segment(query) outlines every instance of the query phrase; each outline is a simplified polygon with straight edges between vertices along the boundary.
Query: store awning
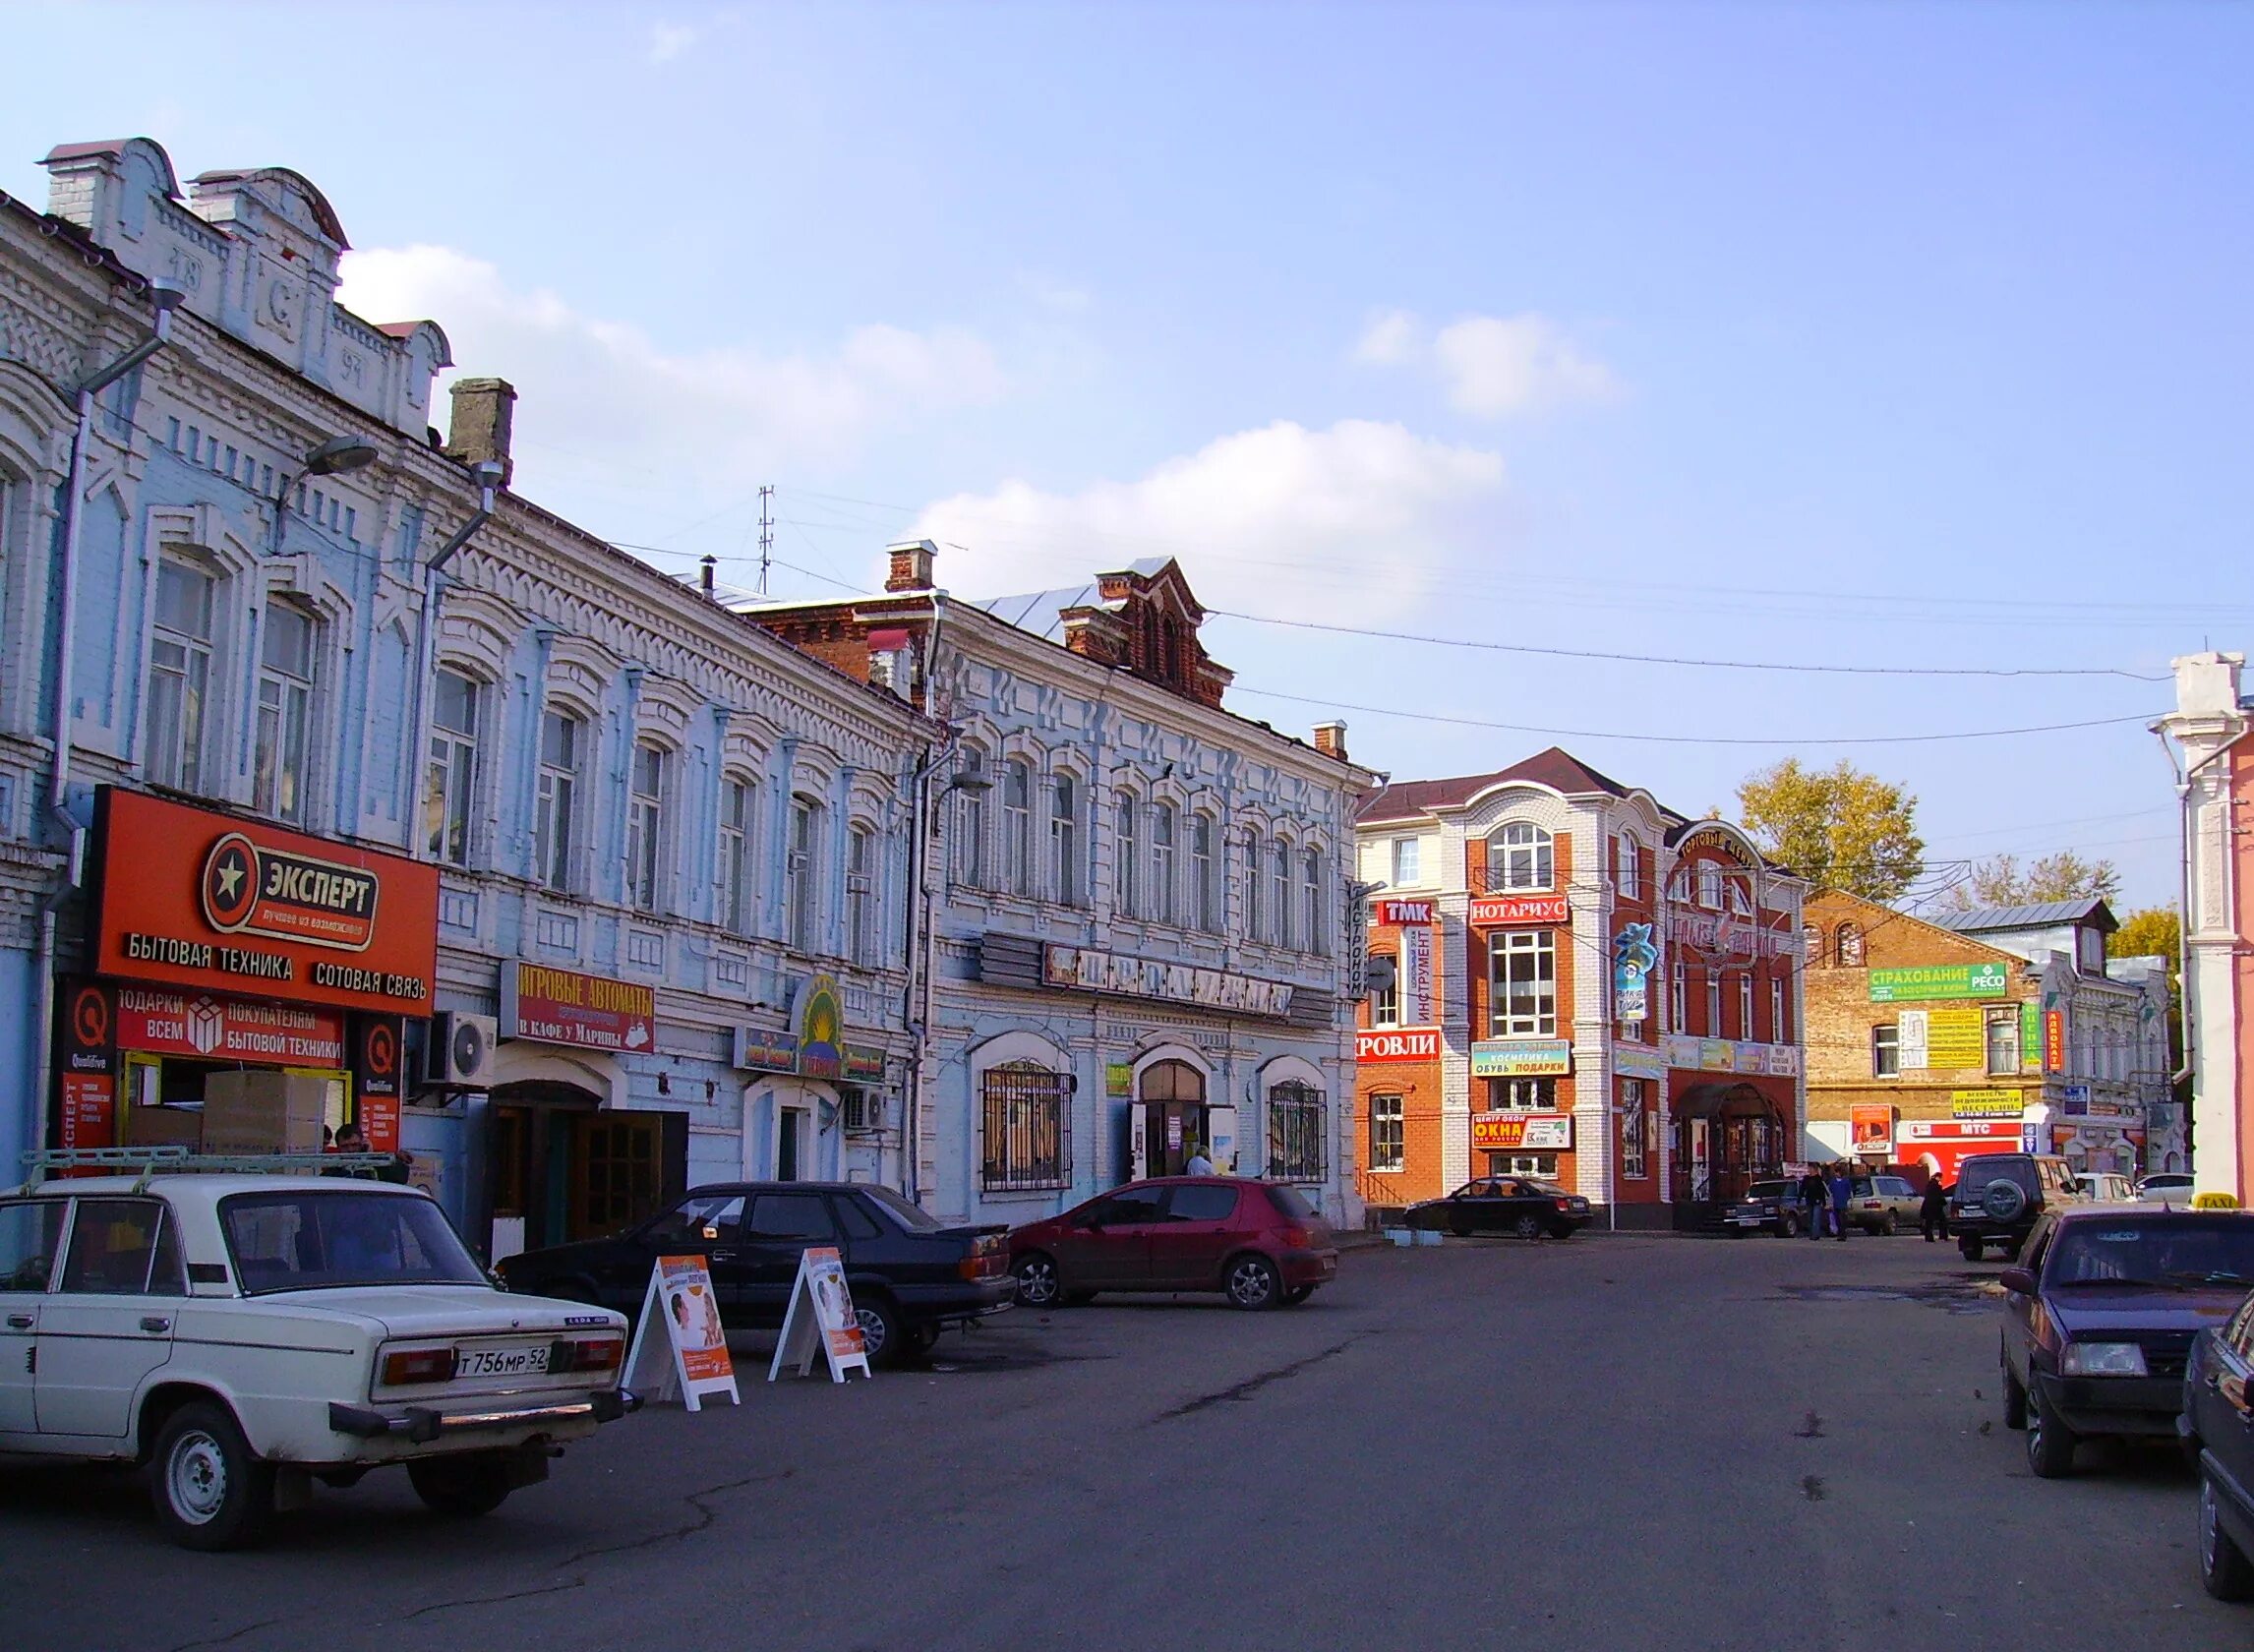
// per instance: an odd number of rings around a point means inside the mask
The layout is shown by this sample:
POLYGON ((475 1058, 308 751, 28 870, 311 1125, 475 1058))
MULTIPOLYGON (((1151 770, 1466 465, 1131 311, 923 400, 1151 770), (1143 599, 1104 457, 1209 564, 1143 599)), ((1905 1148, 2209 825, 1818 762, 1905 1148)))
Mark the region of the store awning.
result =
POLYGON ((1751 1086, 1744 1083, 1699 1083, 1691 1086, 1670 1100, 1672 1116, 1680 1118, 1720 1116, 1726 1114, 1750 1115, 1757 1113, 1778 1116, 1776 1104, 1751 1086))

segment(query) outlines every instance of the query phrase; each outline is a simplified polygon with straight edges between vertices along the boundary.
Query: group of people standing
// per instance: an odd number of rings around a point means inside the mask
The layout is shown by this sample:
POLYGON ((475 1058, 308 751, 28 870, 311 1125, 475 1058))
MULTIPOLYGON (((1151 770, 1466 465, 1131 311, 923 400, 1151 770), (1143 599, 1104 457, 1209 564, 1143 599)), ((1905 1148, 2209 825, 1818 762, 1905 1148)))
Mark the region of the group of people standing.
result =
MULTIPOLYGON (((1844 1242, 1847 1233, 1849 1205, 1853 1194, 1853 1168, 1844 1160, 1827 1165, 1811 1164, 1799 1185, 1809 1237, 1819 1240, 1827 1234, 1844 1242)), ((1921 1202, 1921 1230, 1928 1243, 1946 1238, 1946 1210, 1947 1189, 1937 1174, 1929 1177, 1921 1202)))

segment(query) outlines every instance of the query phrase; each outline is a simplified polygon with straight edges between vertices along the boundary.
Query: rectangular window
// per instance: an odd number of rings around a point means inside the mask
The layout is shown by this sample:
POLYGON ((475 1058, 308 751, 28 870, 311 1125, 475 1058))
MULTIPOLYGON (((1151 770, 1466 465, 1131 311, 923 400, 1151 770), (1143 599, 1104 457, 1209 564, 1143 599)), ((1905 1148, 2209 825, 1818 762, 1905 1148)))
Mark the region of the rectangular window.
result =
POLYGON ((1873 1077, 1884 1078, 1898 1077, 1900 1072, 1899 1037, 1899 1026, 1887 1025, 1873 1028, 1871 1032, 1871 1069, 1873 1077))
POLYGON ((253 807, 286 821, 301 822, 304 816, 316 629, 311 617, 277 602, 266 610, 259 683, 254 765, 253 807))
POLYGON ((1214 821, 1210 816, 1196 815, 1191 822, 1191 865, 1192 895, 1196 927, 1208 933, 1217 932, 1219 925, 1218 874, 1214 854, 1214 821))
POLYGON ((1402 1097, 1397 1094, 1373 1094, 1369 1099, 1369 1168, 1373 1171, 1397 1171, 1403 1168, 1405 1157, 1405 1135, 1402 1097))
POLYGON ((1548 1077, 1486 1079, 1488 1110, 1532 1111, 1554 1111, 1556 1107, 1555 1080, 1548 1077))
POLYGON ((1556 956, 1554 938, 1548 929, 1505 931, 1491 941, 1491 1036, 1555 1035, 1557 1028, 1556 1003, 1556 956))
POLYGON ((1275 946, 1287 948, 1293 944, 1292 923, 1292 855, 1289 846, 1278 840, 1270 849, 1270 888, 1269 909, 1272 931, 1269 937, 1275 946))
POLYGON ((1117 915, 1134 916, 1140 914, 1138 875, 1141 850, 1136 811, 1136 800, 1132 795, 1119 792, 1114 799, 1117 839, 1114 874, 1114 911, 1117 915))
POLYGON ((1050 880, 1054 898, 1061 905, 1076 906, 1082 904, 1083 890, 1078 842, 1078 802, 1077 784, 1072 777, 1062 774, 1053 777, 1050 834, 1050 880))
POLYGON ((1151 915, 1162 922, 1170 924, 1176 921, 1176 879, 1175 811, 1171 804, 1160 802, 1153 805, 1151 812, 1152 853, 1150 890, 1151 915))
POLYGON ((819 806, 806 798, 794 797, 791 804, 790 846, 786 858, 785 894, 787 929, 790 945, 802 954, 811 954, 815 948, 818 925, 819 891, 818 835, 819 806))
POLYGON ((853 962, 867 968, 877 964, 875 862, 875 835, 869 828, 857 826, 849 832, 849 862, 847 882, 847 911, 850 956, 853 962))
POLYGON ((1696 905, 1707 910, 1719 910, 1722 905, 1722 875, 1719 867, 1711 863, 1701 863, 1696 870, 1696 905))
POLYGON ((1324 1180, 1326 1173, 1326 1135, 1322 1092, 1297 1080, 1273 1086, 1269 1092, 1267 1178, 1308 1182, 1324 1180))
POLYGON ((1769 1041, 1775 1043, 1788 1043, 1792 1041, 1791 1031, 1787 1022, 1785 984, 1783 978, 1773 976, 1770 981, 1770 1005, 1769 1041))
POLYGON ((1750 971, 1739 972, 1737 979, 1738 991, 1738 1030, 1735 1036, 1743 1040, 1753 1040, 1755 1036, 1754 1014, 1754 984, 1750 971))
POLYGON ((723 785, 719 838, 720 918, 729 932, 739 935, 751 933, 752 856, 755 788, 749 781, 730 780, 723 785))
POLYGON ((1687 1016, 1686 967, 1679 957, 1672 965, 1670 975, 1669 1002, 1669 1031, 1681 1033, 1688 1031, 1687 1016))
POLYGON ((436 676, 425 804, 426 846, 429 858, 461 867, 468 864, 471 814, 476 769, 479 698, 479 684, 465 676, 441 667, 436 676))
POLYGON ((187 791, 200 790, 205 714, 212 654, 213 580, 208 573, 167 557, 159 565, 149 677, 146 769, 150 783, 187 791))
POLYGON ((981 1185, 986 1192, 1062 1187, 1070 1176, 1066 1140, 1069 1077, 1029 1062, 1010 1062, 986 1070, 980 1081, 981 1122, 981 1185))
POLYGON ((1398 966, 1395 958, 1388 953, 1370 957, 1367 967, 1370 988, 1371 1026, 1378 1028, 1391 1028, 1398 1025, 1399 996, 1398 966))
POLYGON ((1645 1097, 1647 1080, 1624 1078, 1621 1082, 1621 1168, 1623 1179, 1639 1180, 1648 1176, 1645 1125, 1645 1097))
POLYGON ((2020 1033, 2020 1009, 2015 1005, 1987 1009, 1985 1022, 1987 1070, 1989 1075, 2017 1075, 2021 1066, 2020 1033))
POLYGON ((1631 900, 1640 899, 1640 866, 1639 846, 1633 837, 1624 835, 1616 840, 1618 860, 1616 875, 1616 890, 1621 898, 1631 900))
POLYGON ((1257 836, 1248 834, 1243 840, 1244 937, 1249 941, 1257 941, 1263 936, 1266 919, 1262 899, 1262 881, 1260 844, 1257 836))
POLYGON ((1705 1036, 1718 1038, 1725 1036, 1722 1020, 1722 985, 1719 972, 1710 968, 1704 971, 1704 1000, 1705 1022, 1702 1032, 1705 1036))
POLYGON ((536 877, 551 889, 562 891, 570 888, 575 811, 575 794, 585 728, 581 720, 557 712, 546 712, 543 717, 535 815, 536 877))
POLYGON ((657 911, 660 893, 662 810, 668 753, 654 745, 637 742, 632 753, 626 838, 626 891, 629 904, 644 911, 657 911))
MULTIPOLYGON (((986 887, 985 830, 987 786, 964 784, 954 792, 955 823, 954 861, 956 883, 973 889, 986 887)), ((961 766, 962 776, 983 778, 983 763, 976 749, 966 751, 961 766)))
POLYGON ((1396 887, 1412 886, 1419 881, 1419 839, 1410 837, 1394 839, 1392 845, 1392 884, 1396 887))
POLYGON ((1006 886, 1013 893, 1031 896, 1033 866, 1031 856, 1031 770, 1025 762, 1012 760, 1004 765, 1003 795, 1004 857, 1003 871, 1006 886))
POLYGON ((1509 891, 1548 890, 1554 886, 1554 848, 1551 834, 1528 822, 1513 822, 1491 837, 1488 846, 1489 887, 1509 891))
POLYGON ((1300 942, 1302 949, 1310 953, 1325 954, 1332 951, 1331 938, 1327 932, 1327 903, 1325 899, 1323 855, 1319 850, 1309 850, 1302 856, 1302 887, 1303 907, 1300 942))

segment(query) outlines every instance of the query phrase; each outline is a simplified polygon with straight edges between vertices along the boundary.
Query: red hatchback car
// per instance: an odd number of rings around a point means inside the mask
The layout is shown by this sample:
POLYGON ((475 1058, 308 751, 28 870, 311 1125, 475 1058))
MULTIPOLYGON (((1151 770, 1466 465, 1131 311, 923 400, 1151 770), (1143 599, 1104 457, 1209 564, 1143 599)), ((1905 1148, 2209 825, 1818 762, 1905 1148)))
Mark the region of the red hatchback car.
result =
POLYGON ((1302 1302, 1336 1273, 1337 1256, 1329 1227, 1296 1190, 1245 1178, 1163 1178, 1127 1184, 1059 1215, 1017 1228, 1008 1236, 1020 1304, 1036 1308, 1083 1303, 1101 1291, 1220 1291, 1237 1307, 1250 1311, 1302 1302))

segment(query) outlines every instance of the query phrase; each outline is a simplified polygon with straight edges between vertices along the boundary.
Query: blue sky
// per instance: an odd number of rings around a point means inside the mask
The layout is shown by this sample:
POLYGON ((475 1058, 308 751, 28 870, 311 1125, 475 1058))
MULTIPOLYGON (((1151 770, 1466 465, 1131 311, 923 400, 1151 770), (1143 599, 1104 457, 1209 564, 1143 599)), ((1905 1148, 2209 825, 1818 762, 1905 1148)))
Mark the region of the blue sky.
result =
MULTIPOLYGON (((968 595, 1064 582, 1143 555, 1176 554, 1208 604, 1230 613, 1547 647, 1806 664, 2108 669, 2162 676, 2172 653, 2249 641, 2254 127, 2244 113, 2254 10, 2220 6, 948 7, 420 7, 343 9, 83 5, 8 12, 11 58, 104 68, 11 82, 0 188, 42 199, 37 156, 58 141, 149 135, 181 169, 292 165, 328 194, 356 247, 345 297, 377 321, 428 315, 448 330, 460 368, 519 384, 519 490, 674 569, 753 549, 758 484, 778 487, 777 593, 815 594, 872 577, 884 540, 918 530, 942 540, 941 581, 968 595)), ((1854 760, 1912 787, 1934 859, 2071 847, 2120 863, 2130 906, 2168 898, 2175 853, 2167 768, 2140 718, 2170 703, 2167 684, 2121 678, 1823 677, 1531 658, 1212 619, 1208 646, 1238 673, 1235 708, 1300 732, 1335 704, 1590 733, 1562 743, 1683 809, 1727 805, 1746 771, 1782 755, 1854 760), (2110 720, 2131 721, 2010 738, 1854 746, 1840 739, 2110 720)), ((1405 777, 1500 767, 1550 737, 1345 709, 1356 756, 1405 777)))

